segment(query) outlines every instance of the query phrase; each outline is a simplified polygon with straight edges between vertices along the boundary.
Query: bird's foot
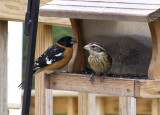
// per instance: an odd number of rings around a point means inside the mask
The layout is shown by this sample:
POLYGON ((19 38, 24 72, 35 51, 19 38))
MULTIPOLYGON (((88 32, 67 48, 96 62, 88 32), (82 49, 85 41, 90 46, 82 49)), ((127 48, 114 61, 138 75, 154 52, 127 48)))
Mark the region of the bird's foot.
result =
POLYGON ((90 81, 92 84, 93 86, 93 82, 94 74, 93 72, 90 77, 90 81))
POLYGON ((61 70, 54 69, 52 70, 46 70, 44 71, 46 75, 47 74, 56 73, 57 74, 61 73, 61 70))
POLYGON ((59 74, 63 72, 60 70, 55 70, 56 74, 59 74))
POLYGON ((100 79, 102 84, 102 81, 105 76, 104 74, 100 74, 100 79))

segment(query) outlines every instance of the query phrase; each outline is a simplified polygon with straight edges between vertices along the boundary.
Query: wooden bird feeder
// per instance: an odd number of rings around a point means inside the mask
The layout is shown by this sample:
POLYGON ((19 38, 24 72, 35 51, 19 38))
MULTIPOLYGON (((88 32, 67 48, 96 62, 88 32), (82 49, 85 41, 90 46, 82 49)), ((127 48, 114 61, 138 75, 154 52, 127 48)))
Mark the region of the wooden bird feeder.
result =
POLYGON ((55 0, 48 3, 40 8, 40 15, 47 17, 57 17, 70 18, 72 28, 74 37, 79 42, 74 47, 73 57, 68 65, 68 72, 78 72, 84 70, 84 68, 88 66, 87 61, 86 62, 87 56, 83 52, 83 46, 88 43, 93 42, 97 42, 101 44, 109 53, 113 59, 113 64, 111 72, 120 75, 137 75, 138 79, 122 78, 109 77, 105 77, 102 83, 99 78, 94 78, 94 85, 91 84, 89 80, 90 75, 82 74, 65 73, 59 74, 51 74, 45 76, 45 80, 46 88, 53 89, 64 90, 68 90, 81 92, 85 92, 105 94, 111 95, 122 96, 138 97, 155 98, 160 97, 160 41, 160 1, 154 0, 151 1, 145 0, 138 1, 138 0, 75 0, 55 0), (138 76, 148 76, 145 80, 138 76))

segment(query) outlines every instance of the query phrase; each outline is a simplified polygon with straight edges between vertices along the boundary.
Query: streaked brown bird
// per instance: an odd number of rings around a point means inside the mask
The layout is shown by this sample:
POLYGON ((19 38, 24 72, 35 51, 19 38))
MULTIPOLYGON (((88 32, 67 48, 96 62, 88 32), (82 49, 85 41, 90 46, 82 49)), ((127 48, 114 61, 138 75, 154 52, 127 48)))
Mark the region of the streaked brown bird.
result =
MULTIPOLYGON (((91 68, 96 74, 96 75, 100 76, 101 80, 101 82, 104 76, 103 74, 107 72, 109 72, 109 71, 111 68, 112 64, 112 60, 111 56, 107 53, 105 49, 97 43, 93 42, 95 43, 90 43, 84 46, 84 49, 88 51, 89 53, 88 62, 91 68)), ((93 78, 94 74, 92 74, 90 78, 90 80, 93 84, 93 78)))

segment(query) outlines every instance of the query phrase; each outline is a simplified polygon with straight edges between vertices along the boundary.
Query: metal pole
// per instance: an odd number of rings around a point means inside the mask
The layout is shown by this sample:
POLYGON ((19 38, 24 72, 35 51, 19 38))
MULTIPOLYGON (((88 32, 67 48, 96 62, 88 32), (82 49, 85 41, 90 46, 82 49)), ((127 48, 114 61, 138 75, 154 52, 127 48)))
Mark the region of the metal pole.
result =
POLYGON ((27 64, 25 78, 24 94, 23 98, 22 115, 29 115, 30 102, 31 94, 32 81, 33 71, 33 67, 35 51, 36 40, 37 30, 38 19, 39 9, 39 2, 41 1, 37 0, 28 0, 28 7, 25 20, 25 35, 29 36, 28 53, 27 60, 27 64))

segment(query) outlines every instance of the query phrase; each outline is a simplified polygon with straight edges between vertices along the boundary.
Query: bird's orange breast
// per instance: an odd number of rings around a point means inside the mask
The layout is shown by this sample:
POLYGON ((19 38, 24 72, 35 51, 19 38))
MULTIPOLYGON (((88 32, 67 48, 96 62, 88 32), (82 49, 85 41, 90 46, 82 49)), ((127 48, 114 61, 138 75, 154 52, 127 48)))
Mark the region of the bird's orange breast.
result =
POLYGON ((42 69, 41 71, 46 70, 50 70, 57 69, 57 70, 62 68, 67 65, 70 60, 72 56, 73 51, 72 47, 68 47, 68 49, 66 46, 64 53, 63 54, 63 58, 61 60, 54 62, 54 63, 43 68, 42 69))

